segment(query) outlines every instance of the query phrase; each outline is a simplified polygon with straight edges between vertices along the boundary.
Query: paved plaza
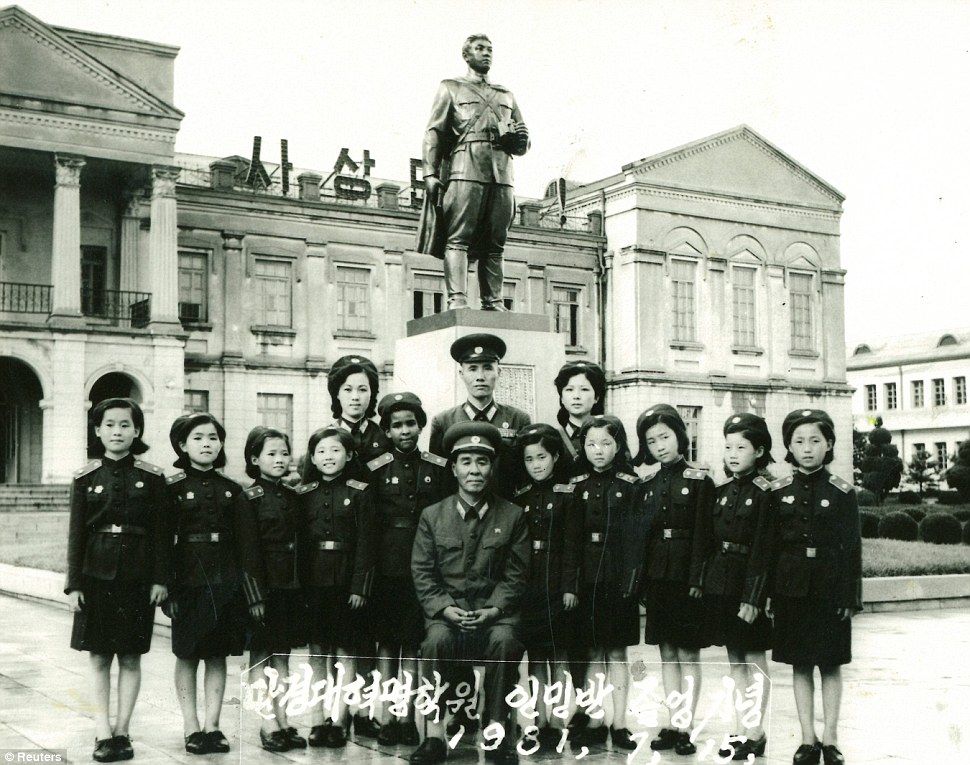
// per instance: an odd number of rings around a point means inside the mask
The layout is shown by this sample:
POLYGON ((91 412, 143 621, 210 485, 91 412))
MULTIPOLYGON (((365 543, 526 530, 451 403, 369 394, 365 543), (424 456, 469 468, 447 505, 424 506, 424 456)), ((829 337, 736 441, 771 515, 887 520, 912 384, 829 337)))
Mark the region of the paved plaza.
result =
MULTIPOLYGON (((970 762, 970 609, 943 610, 859 615, 855 620, 854 662, 844 670, 845 686, 840 743, 849 763, 913 763, 943 765, 970 762)), ((90 762, 94 730, 88 699, 88 657, 68 648, 72 615, 62 608, 0 595, 0 748, 66 749, 71 762, 90 762)), ((276 754, 265 753, 258 745, 258 723, 253 712, 241 713, 238 679, 242 658, 230 658, 230 684, 221 726, 234 746, 231 754, 194 757, 182 749, 181 720, 172 684, 174 662, 168 637, 155 635, 152 651, 143 660, 143 683, 131 730, 137 762, 145 764, 212 761, 281 762, 280 757, 296 762, 374 763, 407 758, 409 748, 380 748, 371 740, 350 743, 345 750, 317 749, 276 754)), ((757 762, 772 765, 789 763, 799 740, 788 667, 772 664, 773 698, 768 726, 769 752, 757 762)), ((733 724, 714 717, 706 724, 697 755, 683 758, 669 752, 658 758, 644 748, 633 761, 642 763, 715 762, 714 753, 705 754, 705 740, 732 733, 733 724)), ((705 686, 698 717, 720 687, 724 655, 720 648, 703 651, 705 686)), ((631 660, 644 660, 649 675, 659 676, 656 650, 642 645, 631 652, 631 660)), ((449 762, 471 763, 484 757, 476 745, 462 743, 449 757, 449 762)), ((619 762, 628 755, 595 748, 583 760, 619 762)), ((568 748, 563 756, 545 754, 521 760, 575 760, 568 748)), ((308 723, 296 718, 304 734, 308 723)))

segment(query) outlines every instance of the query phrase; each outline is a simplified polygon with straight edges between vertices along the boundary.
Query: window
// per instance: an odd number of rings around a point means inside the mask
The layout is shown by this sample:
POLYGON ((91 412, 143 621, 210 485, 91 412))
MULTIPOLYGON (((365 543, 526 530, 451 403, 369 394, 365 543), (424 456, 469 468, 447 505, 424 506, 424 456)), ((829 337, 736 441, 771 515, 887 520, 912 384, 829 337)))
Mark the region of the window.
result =
POLYGON ((865 385, 865 403, 866 411, 875 411, 877 408, 877 400, 876 385, 865 385))
POLYGON ((736 346, 756 346, 755 279, 756 270, 749 268, 734 267, 732 271, 733 327, 733 341, 736 346))
POLYGON ((184 323, 207 322, 207 256, 203 253, 180 252, 178 258, 179 320, 184 323))
POLYGON ((792 273, 790 277, 791 321, 791 346, 793 350, 814 350, 814 336, 812 302, 813 296, 813 278, 811 274, 802 274, 792 273))
POLYGON ((257 393, 257 412, 259 424, 277 429, 290 436, 292 435, 292 420, 293 398, 291 394, 257 393))
POLYGON ((578 323, 581 289, 577 287, 555 286, 552 289, 552 299, 554 311, 555 331, 564 335, 567 346, 579 346, 579 328, 578 323))
POLYGON ((107 248, 98 246, 81 246, 81 295, 82 313, 87 316, 103 316, 107 314, 108 306, 107 302, 108 298, 105 291, 107 287, 107 248))
POLYGON ((440 313, 443 309, 444 291, 444 285, 443 278, 435 275, 415 274, 413 289, 413 318, 417 319, 429 315, 440 313))
POLYGON ((257 305, 257 324, 263 326, 292 327, 292 290, 291 263, 287 261, 262 259, 256 259, 254 269, 257 305))
POLYGON ((966 380, 965 376, 954 377, 954 389, 955 405, 963 405, 967 404, 967 393, 966 380))
POLYGON ((885 407, 886 410, 893 410, 898 408, 897 391, 897 387, 896 383, 887 383, 884 385, 885 407))
POLYGON ((349 331, 366 332, 370 330, 370 309, 369 302, 370 270, 363 268, 337 266, 336 271, 338 329, 349 331))
POLYGON ((505 281, 503 284, 502 300, 504 305, 507 310, 512 311, 514 310, 516 295, 516 282, 512 281, 505 281))
POLYGON ((688 461, 693 462, 698 459, 698 442, 699 420, 701 407, 691 406, 684 406, 678 405, 677 410, 686 425, 688 440, 688 448, 687 452, 684 456, 688 461))
POLYGON ((673 287, 674 314, 673 319, 673 339, 683 341, 696 341, 695 292, 695 283, 696 263, 687 261, 673 260, 671 264, 671 276, 673 287))
POLYGON ((184 410, 188 413, 205 413, 209 411, 209 406, 208 391, 186 389, 184 392, 184 410))
POLYGON ((915 408, 921 408, 925 406, 924 393, 924 382, 921 380, 912 381, 912 406, 915 408))
POLYGON ((943 379, 935 379, 932 381, 933 389, 933 407, 941 407, 946 405, 945 383, 943 379))
POLYGON ((947 467, 947 444, 944 442, 938 442, 934 444, 935 448, 935 454, 937 463, 936 467, 942 473, 947 467))

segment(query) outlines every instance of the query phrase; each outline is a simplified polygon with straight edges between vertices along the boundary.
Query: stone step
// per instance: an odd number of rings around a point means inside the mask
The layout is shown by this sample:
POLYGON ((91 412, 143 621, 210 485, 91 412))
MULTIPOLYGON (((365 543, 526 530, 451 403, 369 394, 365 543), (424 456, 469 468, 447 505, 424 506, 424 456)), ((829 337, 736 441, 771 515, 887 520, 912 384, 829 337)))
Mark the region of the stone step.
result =
POLYGON ((8 485, 0 485, 0 512, 65 511, 69 509, 70 489, 69 485, 39 485, 12 484, 8 485))

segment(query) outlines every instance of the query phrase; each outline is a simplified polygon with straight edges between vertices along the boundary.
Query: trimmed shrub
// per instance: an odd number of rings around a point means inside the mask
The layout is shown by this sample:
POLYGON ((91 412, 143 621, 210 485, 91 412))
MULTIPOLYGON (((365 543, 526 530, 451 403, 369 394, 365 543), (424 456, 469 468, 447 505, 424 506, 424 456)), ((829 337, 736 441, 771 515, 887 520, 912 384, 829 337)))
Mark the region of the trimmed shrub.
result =
POLYGON ((970 545, 970 522, 964 524, 963 528, 962 537, 963 544, 970 545))
POLYGON ((918 505, 922 503, 922 499, 919 493, 911 490, 900 491, 898 497, 899 504, 907 504, 918 505))
POLYGON ((903 511, 893 511, 883 516, 879 521, 878 532, 880 538, 893 539, 904 541, 916 541, 918 537, 919 526, 915 520, 903 511))
POLYGON ((965 508, 961 508, 952 512, 952 515, 958 519, 961 523, 965 523, 970 520, 970 509, 965 508))
POLYGON ((927 512, 920 507, 907 507, 901 512, 904 512, 912 518, 919 524, 926 516, 927 512))
POLYGON ((878 499, 874 492, 867 489, 857 489, 857 502, 860 507, 871 507, 879 505, 878 499))
POLYGON ((878 514, 870 511, 860 511, 860 516, 861 534, 862 538, 879 538, 879 526, 880 518, 878 514))
POLYGON ((937 495, 939 504, 949 506, 961 504, 963 500, 959 491, 946 491, 940 490, 937 495))
POLYGON ((948 513, 933 513, 924 518, 919 524, 919 534, 922 541, 938 544, 960 544, 962 535, 962 525, 954 516, 948 513))

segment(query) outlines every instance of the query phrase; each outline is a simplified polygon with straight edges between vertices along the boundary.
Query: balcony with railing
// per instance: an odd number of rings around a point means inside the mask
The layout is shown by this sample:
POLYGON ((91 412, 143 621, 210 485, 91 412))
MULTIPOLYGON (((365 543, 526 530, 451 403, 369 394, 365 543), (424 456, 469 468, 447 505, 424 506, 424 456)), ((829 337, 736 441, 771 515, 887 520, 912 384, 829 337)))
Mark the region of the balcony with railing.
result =
POLYGON ((50 314, 52 286, 48 285, 10 282, 0 282, 0 314, 31 315, 39 315, 46 316, 50 314))
POLYGON ((92 323, 118 327, 143 328, 147 326, 151 318, 151 294, 141 292, 82 288, 81 293, 82 312, 92 323))

